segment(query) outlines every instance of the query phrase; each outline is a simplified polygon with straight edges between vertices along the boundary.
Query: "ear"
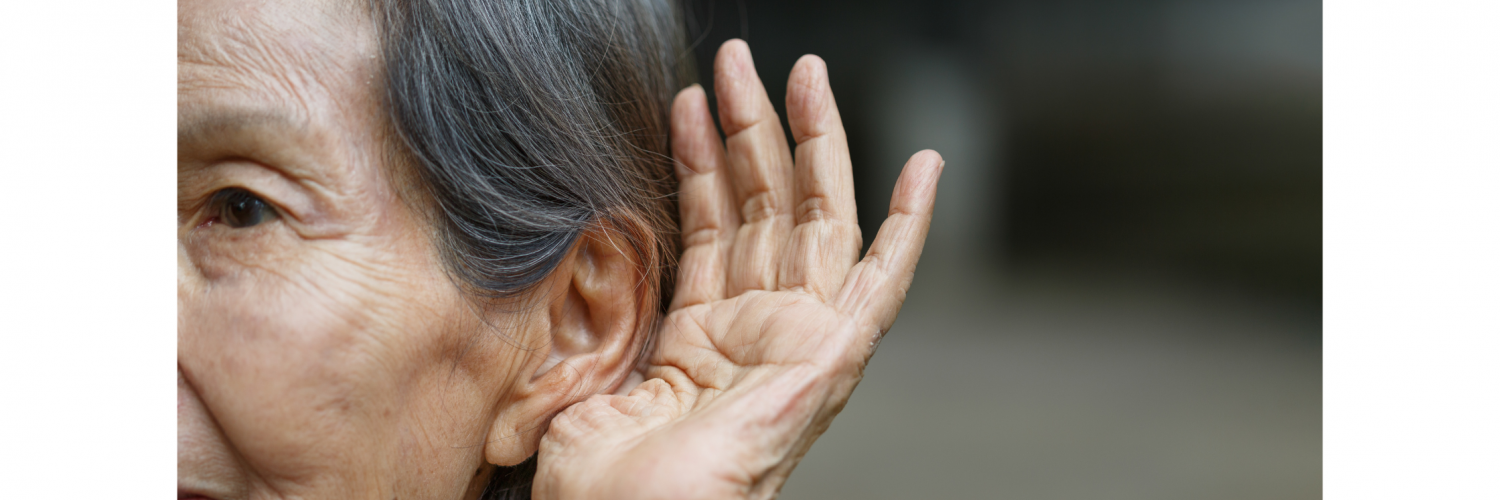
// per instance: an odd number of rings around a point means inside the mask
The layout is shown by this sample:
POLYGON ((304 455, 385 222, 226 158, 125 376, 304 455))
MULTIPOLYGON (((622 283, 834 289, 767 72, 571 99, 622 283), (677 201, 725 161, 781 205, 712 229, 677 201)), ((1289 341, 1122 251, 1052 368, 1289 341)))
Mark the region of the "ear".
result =
POLYGON ((647 288, 639 259, 618 233, 600 230, 586 233, 538 290, 540 301, 533 310, 546 315, 528 317, 524 329, 540 329, 546 344, 532 351, 512 389, 508 404, 500 411, 491 427, 485 450, 486 460, 492 464, 506 466, 518 464, 535 453, 553 415, 592 395, 612 392, 634 368, 635 354, 646 336, 637 334, 647 288))

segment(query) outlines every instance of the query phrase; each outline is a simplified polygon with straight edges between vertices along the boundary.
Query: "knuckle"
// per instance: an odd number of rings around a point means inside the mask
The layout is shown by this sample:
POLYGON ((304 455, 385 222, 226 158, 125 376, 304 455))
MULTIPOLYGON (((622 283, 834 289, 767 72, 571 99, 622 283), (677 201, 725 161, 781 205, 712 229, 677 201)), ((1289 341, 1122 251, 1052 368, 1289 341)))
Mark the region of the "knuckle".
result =
POLYGON ((721 238, 724 232, 721 228, 715 225, 699 228, 683 236, 683 242, 685 247, 689 247, 712 244, 721 238))
POLYGON ((746 223, 755 223, 773 218, 777 215, 779 202, 775 192, 768 190, 763 190, 749 195, 741 208, 742 217, 746 223))
POLYGON ((810 195, 797 206, 796 213, 796 221, 799 224, 829 220, 832 216, 826 208, 827 202, 826 198, 822 195, 810 195))

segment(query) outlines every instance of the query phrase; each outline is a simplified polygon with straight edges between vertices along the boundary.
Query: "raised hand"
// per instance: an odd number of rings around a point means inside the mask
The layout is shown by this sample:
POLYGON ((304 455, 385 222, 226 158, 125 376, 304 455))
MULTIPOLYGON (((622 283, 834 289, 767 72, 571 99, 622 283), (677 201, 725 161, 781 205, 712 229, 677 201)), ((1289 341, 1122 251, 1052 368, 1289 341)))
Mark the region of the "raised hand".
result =
POLYGON ((889 214, 863 260, 846 138, 821 58, 803 56, 792 69, 786 98, 789 121, 796 144, 794 158, 744 42, 735 39, 720 47, 713 78, 726 140, 718 138, 702 88, 693 86, 679 93, 672 108, 672 143, 681 185, 680 204, 684 246, 678 287, 641 383, 624 395, 599 395, 559 413, 542 441, 533 493, 538 498, 773 498, 804 453, 838 413, 862 377, 864 367, 904 301, 930 222, 937 182, 944 163, 932 150, 916 153, 905 165, 892 196, 889 214))

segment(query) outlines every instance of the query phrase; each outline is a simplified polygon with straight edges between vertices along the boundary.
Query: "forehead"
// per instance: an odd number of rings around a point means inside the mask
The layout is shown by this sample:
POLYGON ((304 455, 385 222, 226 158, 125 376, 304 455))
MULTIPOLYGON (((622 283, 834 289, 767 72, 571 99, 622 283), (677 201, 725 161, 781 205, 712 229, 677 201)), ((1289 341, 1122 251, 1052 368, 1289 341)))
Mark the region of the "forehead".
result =
POLYGON ((260 113, 287 115, 299 121, 318 121, 369 103, 377 53, 370 15, 362 4, 341 0, 187 0, 179 3, 178 62, 180 114, 191 114, 205 107, 247 108, 260 113))

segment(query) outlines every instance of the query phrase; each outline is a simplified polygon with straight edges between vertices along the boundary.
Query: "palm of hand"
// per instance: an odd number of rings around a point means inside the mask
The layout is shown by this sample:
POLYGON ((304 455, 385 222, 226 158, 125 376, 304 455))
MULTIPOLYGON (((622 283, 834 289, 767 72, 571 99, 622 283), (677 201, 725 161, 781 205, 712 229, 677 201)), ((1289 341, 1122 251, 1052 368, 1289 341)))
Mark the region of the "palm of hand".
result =
POLYGON ((797 462, 847 401, 881 335, 894 321, 910 281, 929 222, 941 160, 932 152, 917 153, 906 165, 893 196, 890 215, 863 261, 858 262, 861 239, 855 219, 851 172, 844 134, 821 61, 807 55, 793 69, 787 98, 790 125, 798 144, 793 162, 780 126, 742 41, 731 41, 722 47, 715 66, 715 82, 727 140, 721 143, 709 117, 704 92, 695 86, 680 93, 672 109, 673 149, 679 164, 684 251, 677 290, 640 384, 626 395, 598 395, 557 415, 543 439, 534 495, 540 498, 760 498, 773 497, 797 462))

